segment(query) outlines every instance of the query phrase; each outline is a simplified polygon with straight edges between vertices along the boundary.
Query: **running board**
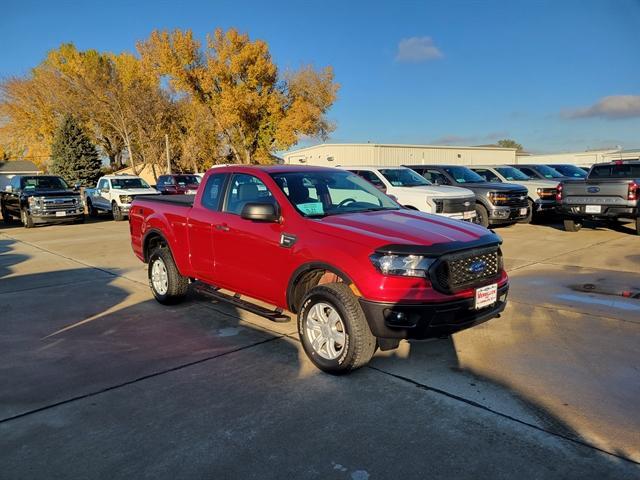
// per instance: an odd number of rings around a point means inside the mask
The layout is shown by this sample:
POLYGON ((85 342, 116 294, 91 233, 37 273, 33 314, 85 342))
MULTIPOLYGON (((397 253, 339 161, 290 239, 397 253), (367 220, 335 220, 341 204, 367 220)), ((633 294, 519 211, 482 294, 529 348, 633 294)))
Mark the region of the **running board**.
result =
POLYGON ((216 300, 225 302, 237 307, 278 323, 285 323, 290 321, 291 319, 288 315, 284 314, 282 309, 278 308, 274 310, 270 310, 250 302, 242 299, 240 294, 230 295, 220 292, 220 289, 198 281, 194 281, 192 285, 195 291, 206 296, 216 300))

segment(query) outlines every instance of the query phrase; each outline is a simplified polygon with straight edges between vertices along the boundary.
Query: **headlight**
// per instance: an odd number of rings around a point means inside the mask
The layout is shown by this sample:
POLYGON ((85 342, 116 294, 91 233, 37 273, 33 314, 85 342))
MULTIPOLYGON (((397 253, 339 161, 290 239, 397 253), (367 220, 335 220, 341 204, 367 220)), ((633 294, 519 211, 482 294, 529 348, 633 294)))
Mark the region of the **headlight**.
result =
POLYGON ((428 268, 434 263, 435 259, 417 255, 403 255, 375 253, 369 257, 373 265, 384 275, 392 275, 418 277, 427 277, 428 268))
POLYGON ((537 188, 536 191, 539 197, 543 199, 547 198, 551 199, 555 197, 557 193, 557 189, 553 188, 537 188))
POLYGON ((509 200, 509 198, 506 194, 495 192, 488 192, 487 195, 488 198, 491 203, 495 204, 498 202, 505 202, 509 200))
POLYGON ((130 195, 121 195, 119 196, 121 203, 127 204, 132 202, 133 201, 133 197, 130 195))
POLYGON ((31 208, 40 208, 42 204, 42 198, 40 197, 35 197, 31 196, 33 197, 28 197, 28 203, 31 208))

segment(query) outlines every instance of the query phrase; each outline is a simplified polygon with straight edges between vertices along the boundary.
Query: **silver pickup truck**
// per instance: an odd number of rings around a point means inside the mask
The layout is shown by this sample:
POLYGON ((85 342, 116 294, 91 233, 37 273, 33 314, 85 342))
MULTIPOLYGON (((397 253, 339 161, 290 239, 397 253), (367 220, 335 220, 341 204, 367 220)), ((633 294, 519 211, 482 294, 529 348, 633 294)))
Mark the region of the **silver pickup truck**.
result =
POLYGON ((635 222, 635 231, 640 236, 640 159, 629 161, 617 161, 595 165, 591 168, 585 181, 563 181, 558 188, 559 213, 564 216, 564 226, 567 231, 574 232, 580 229, 584 220, 605 221, 609 223, 625 221, 630 222, 635 222))

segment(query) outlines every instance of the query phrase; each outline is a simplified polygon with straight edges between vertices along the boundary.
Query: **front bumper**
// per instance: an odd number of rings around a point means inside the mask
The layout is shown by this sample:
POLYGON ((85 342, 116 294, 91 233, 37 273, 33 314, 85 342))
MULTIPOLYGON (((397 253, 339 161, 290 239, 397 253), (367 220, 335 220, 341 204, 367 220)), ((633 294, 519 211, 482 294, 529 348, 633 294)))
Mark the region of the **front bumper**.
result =
POLYGON ((529 211, 528 206, 519 206, 515 207, 505 206, 494 206, 489 212, 489 222, 492 224, 509 223, 513 223, 528 217, 529 211), (525 210, 525 213, 520 213, 525 210))
POLYGON ((537 213, 553 213, 557 206, 557 202, 554 200, 549 200, 537 199, 534 203, 534 211, 537 213))
POLYGON ((476 214, 475 210, 466 212, 446 213, 437 213, 437 215, 443 216, 449 218, 460 220, 469 221, 471 222, 475 220, 476 216, 476 214))
POLYGON ((78 210, 66 211, 64 216, 58 216, 54 213, 48 212, 45 214, 40 213, 31 211, 30 214, 34 224, 55 223, 73 222, 81 219, 85 216, 83 210, 79 209, 78 210))
POLYGON ((506 306, 508 291, 508 283, 498 289, 498 300, 495 304, 478 310, 474 309, 475 298, 469 298, 443 303, 424 303, 418 304, 412 303, 402 304, 373 302, 360 298, 360 304, 367 319, 373 335, 379 338, 406 339, 422 339, 447 335, 482 323, 498 316, 506 306), (397 313, 402 313, 402 319, 398 319, 397 313))

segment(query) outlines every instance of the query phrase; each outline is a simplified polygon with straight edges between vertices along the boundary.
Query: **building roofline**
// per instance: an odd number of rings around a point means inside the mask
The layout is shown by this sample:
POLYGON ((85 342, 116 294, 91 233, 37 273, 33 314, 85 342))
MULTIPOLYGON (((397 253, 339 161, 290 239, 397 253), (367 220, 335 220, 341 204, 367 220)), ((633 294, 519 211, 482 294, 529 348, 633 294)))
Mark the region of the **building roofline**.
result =
POLYGON ((292 150, 283 154, 284 157, 296 153, 304 152, 315 149, 319 147, 330 147, 351 146, 362 147, 360 146, 373 147, 390 147, 413 148, 430 148, 439 149, 462 150, 475 150, 498 151, 516 151, 516 148, 494 147, 484 147, 462 146, 441 145, 419 144, 395 144, 373 143, 325 143, 294 150, 292 150))

